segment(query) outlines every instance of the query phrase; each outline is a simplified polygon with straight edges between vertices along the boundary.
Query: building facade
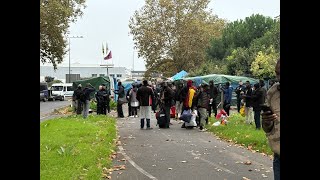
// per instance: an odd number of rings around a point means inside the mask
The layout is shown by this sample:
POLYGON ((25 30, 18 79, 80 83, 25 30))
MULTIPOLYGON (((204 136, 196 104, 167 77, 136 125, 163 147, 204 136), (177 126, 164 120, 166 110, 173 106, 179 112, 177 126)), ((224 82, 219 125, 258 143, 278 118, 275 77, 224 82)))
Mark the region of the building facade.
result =
MULTIPOLYGON (((76 76, 80 76, 80 78, 89 78, 94 77, 107 76, 107 74, 112 77, 122 80, 127 79, 132 77, 131 72, 130 70, 125 67, 109 67, 103 66, 96 64, 71 64, 70 69, 70 74, 76 76)), ((40 65, 40 78, 43 77, 48 76, 55 77, 55 79, 58 79, 64 82, 67 82, 66 79, 69 73, 69 66, 67 65, 59 64, 56 70, 55 71, 52 65, 40 65)))

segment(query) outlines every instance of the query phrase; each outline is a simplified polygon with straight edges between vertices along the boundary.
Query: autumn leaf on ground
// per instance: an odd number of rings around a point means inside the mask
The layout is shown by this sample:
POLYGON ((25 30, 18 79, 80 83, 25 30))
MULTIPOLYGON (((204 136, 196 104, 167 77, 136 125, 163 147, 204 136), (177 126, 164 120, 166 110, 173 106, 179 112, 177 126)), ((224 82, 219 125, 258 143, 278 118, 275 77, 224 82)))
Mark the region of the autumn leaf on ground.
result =
POLYGON ((125 165, 122 165, 120 168, 120 170, 125 170, 126 169, 125 165))
POLYGON ((252 146, 248 146, 248 150, 252 150, 252 146))
POLYGON ((243 180, 251 180, 249 178, 245 177, 243 177, 243 180))
POLYGON ((251 165, 252 164, 251 161, 247 161, 243 164, 247 165, 251 165))

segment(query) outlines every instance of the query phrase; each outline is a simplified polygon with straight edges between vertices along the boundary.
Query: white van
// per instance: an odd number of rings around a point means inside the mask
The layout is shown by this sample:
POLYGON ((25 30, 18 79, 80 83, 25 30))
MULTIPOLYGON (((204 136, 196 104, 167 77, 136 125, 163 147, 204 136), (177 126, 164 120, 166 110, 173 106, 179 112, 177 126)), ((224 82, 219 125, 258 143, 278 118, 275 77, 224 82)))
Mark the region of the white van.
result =
POLYGON ((62 101, 66 98, 64 97, 72 97, 74 90, 72 86, 72 83, 54 83, 56 84, 52 84, 51 89, 52 98, 55 100, 58 99, 62 101))

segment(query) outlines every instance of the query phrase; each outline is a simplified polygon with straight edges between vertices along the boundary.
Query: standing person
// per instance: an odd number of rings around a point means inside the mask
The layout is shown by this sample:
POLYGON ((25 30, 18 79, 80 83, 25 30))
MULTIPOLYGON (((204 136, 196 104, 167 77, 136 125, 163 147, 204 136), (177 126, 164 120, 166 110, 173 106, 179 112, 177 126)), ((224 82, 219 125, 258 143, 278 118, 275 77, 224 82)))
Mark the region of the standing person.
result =
POLYGON ((152 100, 152 109, 154 113, 156 113, 157 103, 158 97, 157 99, 156 86, 153 82, 152 86, 151 86, 153 91, 154 97, 152 100))
POLYGON ((264 104, 264 92, 262 88, 261 88, 259 83, 255 83, 257 84, 254 84, 254 91, 252 93, 252 103, 254 114, 254 118, 257 131, 261 129, 261 116, 260 118, 261 111, 261 107, 260 105, 264 104))
POLYGON ((129 97, 130 101, 128 102, 132 105, 130 105, 131 109, 131 116, 129 117, 138 117, 137 113, 137 109, 139 105, 139 101, 137 99, 137 90, 138 90, 135 84, 132 84, 132 88, 129 92, 129 97))
POLYGON ((102 114, 106 114, 106 97, 107 95, 105 90, 103 86, 101 85, 99 86, 99 90, 96 94, 97 106, 97 113, 98 115, 102 114))
MULTIPOLYGON (((194 100, 194 96, 196 92, 197 88, 192 85, 193 81, 192 80, 188 80, 187 82, 187 86, 182 89, 181 94, 183 102, 183 110, 191 110, 193 107, 195 101, 194 100)), ((185 123, 183 123, 181 127, 181 128, 185 128, 185 123)))
POLYGON ((143 129, 144 127, 145 121, 144 121, 146 118, 146 122, 147 130, 152 129, 153 129, 150 125, 151 114, 151 110, 150 97, 154 98, 153 97, 152 89, 148 87, 148 82, 147 80, 143 80, 143 85, 138 89, 137 94, 137 100, 139 101, 140 109, 140 117, 141 119, 140 124, 140 128, 143 129))
POLYGON ((265 84, 263 80, 259 80, 259 85, 263 93, 263 101, 262 99, 263 103, 264 103, 266 99, 267 93, 267 87, 266 89, 265 84))
POLYGON ((111 96, 110 98, 111 94, 111 93, 110 89, 109 89, 104 86, 106 93, 106 104, 105 102, 106 108, 106 113, 110 113, 111 109, 110 111, 110 104, 111 98, 110 100, 111 96))
POLYGON ((253 115, 252 98, 252 89, 251 85, 249 81, 246 81, 246 86, 244 95, 243 95, 245 103, 245 111, 246 123, 248 124, 252 124, 253 120, 253 115))
MULTIPOLYGON (((122 85, 121 81, 118 81, 118 90, 115 90, 115 94, 118 94, 118 99, 119 100, 119 98, 124 98, 125 96, 124 86, 122 85)), ((117 110, 118 118, 124 118, 124 116, 122 106, 124 104, 120 104, 118 100, 117 107, 117 110)))
POLYGON ((243 85, 243 83, 240 79, 239 84, 239 85, 235 90, 237 101, 237 110, 239 114, 240 112, 241 104, 242 96, 241 98, 241 93, 244 92, 244 88, 245 88, 243 85))
POLYGON ((132 110, 130 101, 130 97, 129 93, 133 87, 133 83, 130 88, 128 90, 126 94, 126 98, 129 103, 128 104, 128 117, 132 116, 132 111, 130 110, 132 110))
POLYGON ((163 84, 163 88, 161 94, 161 102, 162 100, 163 107, 165 111, 166 124, 165 128, 169 128, 170 122, 170 109, 172 105, 172 103, 174 96, 174 92, 165 81, 163 84))
POLYGON ((182 97, 181 92, 183 88, 183 83, 179 83, 176 89, 175 93, 176 111, 176 119, 179 119, 182 112, 183 105, 183 101, 182 97))
POLYGON ((80 115, 82 111, 83 107, 82 103, 80 99, 80 95, 82 94, 82 86, 83 85, 79 84, 76 90, 74 90, 73 96, 75 96, 76 106, 76 114, 80 115))
POLYGON ((197 100, 196 106, 198 111, 200 115, 200 131, 205 131, 204 127, 206 122, 206 120, 208 116, 208 112, 209 100, 209 96, 207 90, 208 92, 208 85, 206 84, 202 84, 200 87, 200 91, 198 91, 194 99, 198 99, 197 100))
POLYGON ((92 92, 95 92, 96 91, 94 87, 89 83, 87 83, 85 88, 83 89, 84 97, 85 97, 83 109, 83 117, 86 118, 87 118, 89 112, 90 104, 91 96, 90 96, 92 92))
POLYGON ((231 85, 230 87, 230 82, 226 82, 224 89, 223 87, 224 99, 223 108, 226 112, 228 116, 229 116, 232 97, 232 95, 233 89, 231 85))
POLYGON ((268 91, 267 94, 266 105, 270 107, 271 111, 263 112, 262 115, 262 127, 265 132, 269 142, 269 144, 274 154, 273 164, 274 180, 280 180, 280 59, 278 59, 275 70, 276 75, 278 82, 279 83, 275 83, 268 91))
POLYGON ((211 117, 211 110, 213 110, 213 113, 215 114, 215 118, 217 114, 217 107, 216 100, 218 96, 218 90, 216 86, 215 87, 214 82, 215 81, 211 80, 209 82, 209 104, 208 109, 209 117, 211 117))

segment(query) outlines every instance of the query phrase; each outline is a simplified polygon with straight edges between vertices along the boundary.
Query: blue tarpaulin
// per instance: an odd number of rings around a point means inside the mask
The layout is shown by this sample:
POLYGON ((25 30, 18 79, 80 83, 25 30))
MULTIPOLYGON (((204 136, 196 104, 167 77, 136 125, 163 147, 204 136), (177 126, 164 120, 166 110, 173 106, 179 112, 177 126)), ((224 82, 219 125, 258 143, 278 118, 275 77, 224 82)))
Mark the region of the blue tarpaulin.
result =
POLYGON ((178 80, 183 78, 189 74, 185 71, 183 70, 171 77, 172 79, 173 80, 178 80))

